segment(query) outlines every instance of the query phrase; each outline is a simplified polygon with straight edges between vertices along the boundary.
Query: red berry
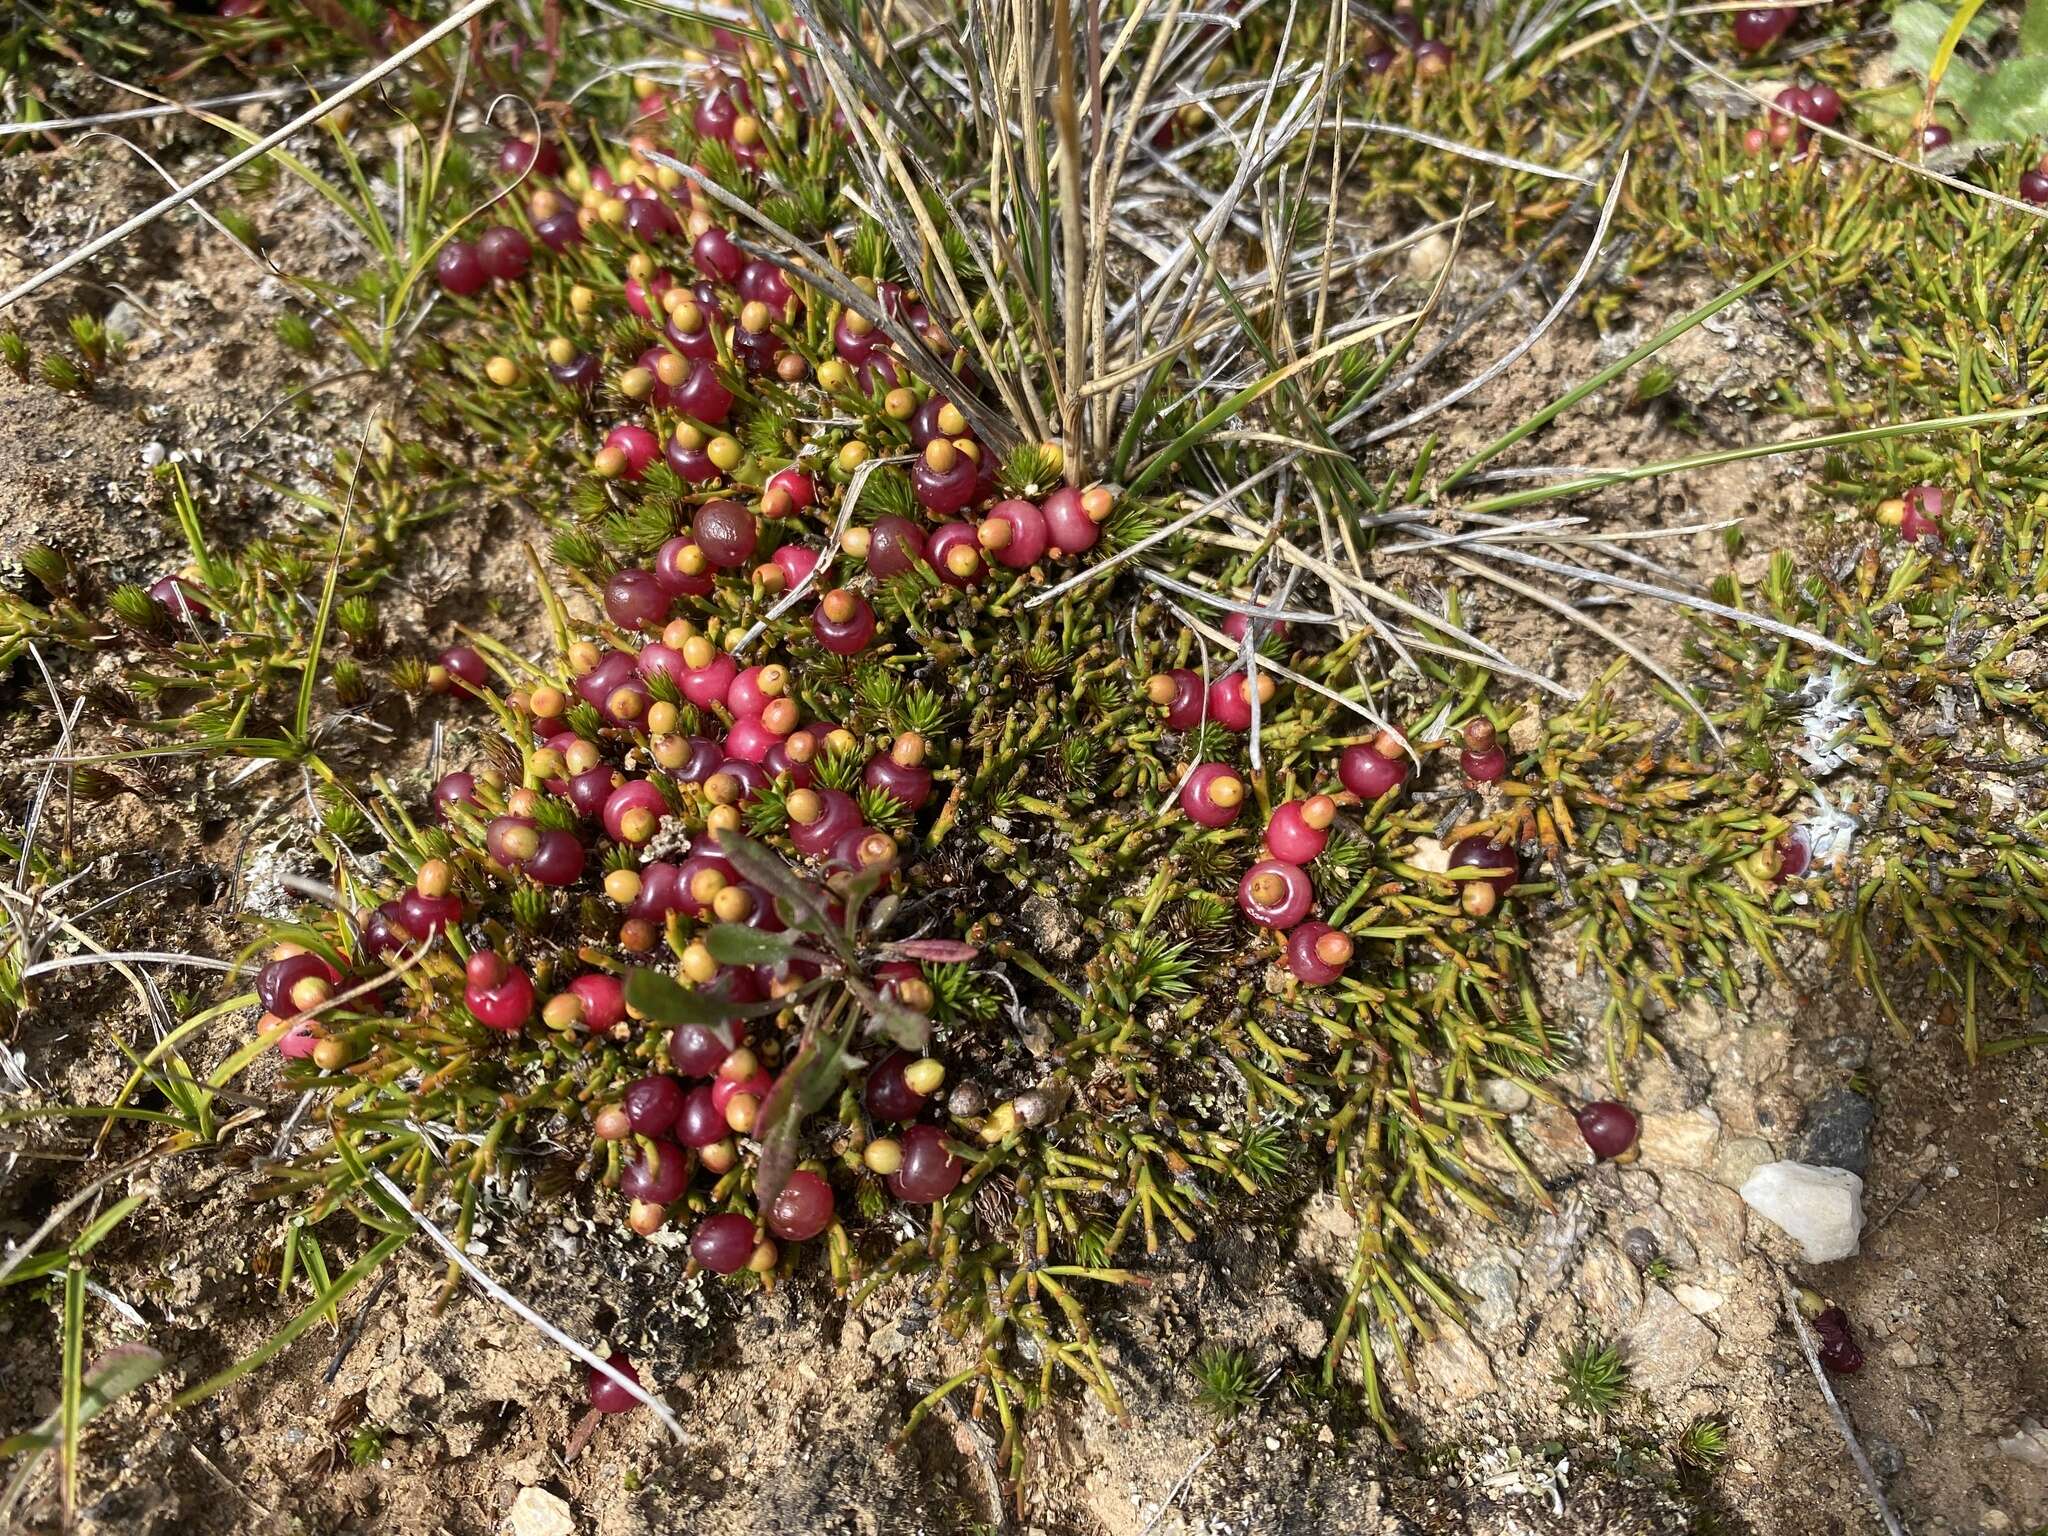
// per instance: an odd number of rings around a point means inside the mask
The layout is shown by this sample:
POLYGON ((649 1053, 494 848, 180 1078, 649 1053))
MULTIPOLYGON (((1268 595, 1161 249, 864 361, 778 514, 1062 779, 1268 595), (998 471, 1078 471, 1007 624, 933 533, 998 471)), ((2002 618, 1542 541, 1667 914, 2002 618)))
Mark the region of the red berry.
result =
POLYGON ((1183 732, 1195 729, 1201 723, 1205 710, 1206 693, 1200 675, 1191 669, 1178 668, 1164 675, 1170 679, 1174 690, 1171 700, 1162 706, 1164 722, 1169 729, 1183 732))
POLYGON ((598 972, 575 977, 567 989, 582 1002, 584 1011, 581 1025, 587 1032, 600 1033, 608 1031, 626 1018, 622 983, 616 975, 598 972))
POLYGON ((1284 929, 1292 927, 1307 915, 1313 900, 1313 888, 1306 873, 1297 865, 1274 859, 1265 859, 1254 864, 1241 879, 1237 901, 1248 920, 1260 926, 1284 929))
POLYGON ((444 290, 458 297, 472 296, 486 288, 490 275, 480 260, 475 246, 466 241, 452 240, 443 246, 437 255, 435 264, 436 276, 444 290))
POLYGON ((524 276, 531 261, 532 252, 530 243, 522 232, 508 226, 491 226, 481 233, 476 244, 476 255, 479 264, 490 277, 505 281, 515 281, 524 276))
POLYGON ((673 1077, 651 1074, 628 1085, 622 1097, 623 1106, 635 1133, 650 1136, 660 1136, 673 1127, 681 1113, 686 1092, 673 1077))
POLYGON ((2018 192, 2021 199, 2036 206, 2048 206, 2048 174, 2036 169, 2023 173, 2019 180, 2018 192))
POLYGON ((197 587, 176 574, 160 578, 147 589, 147 595, 173 619, 181 622, 206 618, 212 613, 210 607, 201 596, 197 587))
POLYGON ((917 1058, 909 1052, 900 1049, 891 1052, 870 1068, 863 1089, 863 1101, 869 1114, 879 1122, 907 1122, 915 1119, 926 1103, 926 1097, 910 1087, 904 1077, 904 1070, 917 1058))
POLYGON ((1840 1306, 1830 1306, 1816 1316, 1811 1325, 1819 1344, 1816 1352, 1822 1363, 1829 1371, 1839 1374, 1852 1374, 1861 1369, 1865 1355, 1853 1339, 1847 1314, 1840 1306))
POLYGON ((817 1174, 807 1170, 796 1170, 771 1203, 766 1214, 767 1225, 776 1236, 789 1241, 804 1241, 815 1237, 829 1226, 833 1218, 835 1202, 830 1184, 817 1174))
POLYGON ((802 545, 784 544, 777 547, 771 556, 771 561, 781 572, 787 585, 793 588, 801 584, 816 566, 820 555, 816 550, 802 545))
POLYGON ((431 797, 437 820, 446 820, 448 811, 458 804, 474 807, 476 803, 476 781, 473 774, 458 771, 445 774, 437 781, 431 797))
POLYGON ((977 583, 984 577, 985 569, 975 528, 964 522, 944 522, 931 533, 926 546, 926 559, 941 582, 956 588, 963 588, 977 583))
POLYGON ((1346 789, 1368 803, 1376 801, 1389 792, 1401 788, 1408 780, 1412 766, 1406 754, 1384 734, 1372 743, 1355 744, 1345 749, 1339 758, 1339 776, 1346 789))
MULTIPOLYGON (((679 1025, 671 1032, 669 1047, 670 1060, 677 1071, 691 1077, 706 1078, 713 1076, 727 1057, 746 1042, 743 1022, 735 1020, 718 1027, 694 1023, 679 1025)), ((704 1102, 709 1106, 709 1092, 707 1088, 704 1102)))
MULTIPOLYGON (((608 1414, 626 1412, 641 1406, 640 1401, 610 1377, 593 1368, 588 1375, 586 1387, 590 1406, 598 1412, 608 1414)), ((629 1358, 623 1353, 613 1353, 606 1363, 638 1387, 640 1380, 629 1358)))
POLYGON ((1605 1160, 1621 1157, 1635 1145, 1639 1130, 1638 1117, 1627 1106, 1611 1101, 1595 1101, 1576 1110, 1576 1119, 1582 1136, 1597 1158, 1605 1160))
POLYGON ((901 1136, 902 1161, 897 1171, 888 1176, 887 1183, 892 1195, 908 1203, 929 1204, 938 1201, 958 1187, 966 1172, 966 1164, 952 1154, 946 1143, 945 1133, 938 1127, 926 1124, 910 1126, 901 1136))
POLYGON ((731 1212, 705 1218, 693 1232, 690 1244, 690 1256, 703 1268, 720 1275, 733 1275, 745 1267, 756 1248, 754 1223, 744 1217, 731 1212))
POLYGON ((1946 494, 1937 486, 1920 485, 1908 489, 1903 495, 1904 509, 1899 526, 1900 536, 1908 542, 1916 542, 1925 537, 1942 538, 1941 519, 1945 509, 1946 494))
POLYGON ((1462 905, 1471 916, 1485 916, 1492 912, 1520 879, 1520 859, 1512 845, 1496 843, 1482 835, 1474 834, 1459 841, 1450 849, 1449 868, 1471 868, 1494 872, 1485 878, 1463 880, 1459 884, 1462 905))
POLYGON ((891 515, 880 517, 869 531, 869 545, 866 557, 867 569, 878 578, 885 579, 901 574, 926 558, 926 537, 909 519, 891 515))
POLYGON ((873 638, 876 628, 875 615, 866 600, 844 588, 838 588, 826 594, 812 614, 811 627, 814 636, 825 649, 839 655, 853 655, 864 649, 873 638))
POLYGON ((606 836, 618 842, 642 843, 648 841, 669 813, 668 802, 661 789, 650 780, 629 780, 606 798, 601 817, 606 836))
POLYGON ((516 1033, 533 1014, 535 998, 532 982, 522 970, 507 968, 494 985, 480 985, 472 979, 465 987, 464 1000, 468 1011, 481 1023, 494 1030, 506 1033, 516 1033))
POLYGON ((705 277, 731 284, 738 278, 747 260, 746 256, 734 242, 729 232, 714 225, 697 238, 692 247, 692 260, 705 277))
POLYGON ((954 450, 950 457, 938 453, 943 441, 930 446, 911 467, 913 489, 919 503, 934 515, 948 516, 963 509, 974 500, 980 473, 980 466, 970 455, 954 450), (945 466, 937 469, 931 461, 934 456, 945 466))
POLYGON ((1207 708, 1209 719, 1233 731, 1244 732, 1250 731, 1253 721, 1252 684, 1247 673, 1233 671, 1213 681, 1208 689, 1207 708))
POLYGON ((658 628, 667 620, 672 599, 652 570, 627 568, 617 571, 606 585, 603 601, 607 618, 622 629, 629 630, 658 628))
POLYGON ((856 801, 839 790, 810 791, 819 799, 819 813, 810 822, 801 822, 792 817, 789 830, 791 841, 800 853, 813 857, 823 857, 845 834, 861 825, 861 817, 856 801))
POLYGON ((711 426, 719 425, 727 421, 734 398, 719 379, 711 363, 699 360, 695 363, 690 373, 681 385, 673 387, 672 396, 676 409, 699 422, 711 426))
POLYGON ((887 793, 911 810, 921 809, 929 798, 932 787, 932 773, 922 765, 906 766, 897 762, 887 753, 879 753, 868 761, 862 778, 869 787, 887 793))
POLYGON ((544 138, 531 142, 516 137, 507 139, 501 147, 497 163, 500 173, 510 180, 529 173, 542 178, 551 178, 559 175, 563 167, 561 152, 553 142, 544 138))
POLYGON ((686 668, 680 683, 681 690, 686 700, 702 709, 709 710, 725 700, 738 673, 737 664, 727 652, 719 651, 702 667, 686 668))
POLYGON ((744 566, 750 561, 756 549, 758 534, 753 514, 733 500, 719 498, 705 503, 698 510, 693 520, 692 533, 696 543, 712 565, 728 569, 744 566))
POLYGON ((631 1199, 666 1206, 681 1196, 688 1184, 689 1160, 682 1147, 669 1140, 654 1138, 625 1162, 621 1176, 620 1190, 631 1199))
POLYGON ((1796 14, 1792 7, 1766 7, 1736 12, 1733 29, 1736 44, 1743 52, 1756 53, 1770 46, 1789 28, 1796 14))
POLYGON ((303 981, 313 977, 331 986, 341 981, 340 973, 319 956, 310 952, 301 952, 269 962, 257 972, 256 988, 260 1002, 265 1011, 282 1018, 292 1017, 302 1010, 293 1000, 293 990, 303 981))
POLYGON ((1349 936, 1325 923, 1311 921, 1299 923, 1287 936, 1287 963, 1292 974, 1305 985, 1328 985, 1342 975, 1352 956, 1353 944, 1349 936))

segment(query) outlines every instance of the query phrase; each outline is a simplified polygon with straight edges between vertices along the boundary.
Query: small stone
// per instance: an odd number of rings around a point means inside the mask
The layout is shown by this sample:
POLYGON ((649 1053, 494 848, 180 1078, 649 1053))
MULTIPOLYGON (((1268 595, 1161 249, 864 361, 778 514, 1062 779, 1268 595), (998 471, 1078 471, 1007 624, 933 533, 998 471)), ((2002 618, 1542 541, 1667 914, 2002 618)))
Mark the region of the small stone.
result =
POLYGON ((2012 1434, 2000 1438, 1997 1443, 2001 1455, 2048 1472, 2048 1429, 2032 1418, 2022 1418, 2012 1434))
POLYGON ((1633 1316, 1643 1301, 1642 1285, 1636 1269, 1613 1245, 1596 1238, 1588 1244, 1575 1288, 1579 1301, 1600 1332, 1611 1333, 1633 1316))
POLYGON ((1514 1321, 1519 1284, 1514 1268, 1502 1258, 1488 1255, 1477 1259, 1455 1273, 1456 1282, 1473 1298, 1471 1309, 1472 1320, 1483 1330, 1490 1331, 1504 1327, 1514 1321))
POLYGON ((1646 1227, 1636 1226, 1625 1231, 1622 1240, 1622 1248, 1629 1260, 1639 1268, 1645 1268, 1658 1257, 1659 1245, 1656 1235, 1646 1227))
POLYGON ((1436 1338, 1421 1346, 1416 1353, 1417 1372, 1446 1400, 1453 1403, 1469 1401, 1497 1390, 1498 1384, 1485 1353, 1462 1328, 1446 1323, 1436 1338))
POLYGON ((1826 1263, 1856 1255, 1864 1222, 1862 1206, 1863 1180, 1853 1173, 1839 1168, 1821 1168, 1793 1161, 1764 1164, 1741 1186, 1740 1194, 1744 1204, 1799 1243, 1807 1263, 1826 1263))
POLYGON ((1671 1287, 1673 1297, 1690 1312, 1696 1316, 1703 1316, 1719 1308, 1725 1299, 1721 1292, 1680 1281, 1671 1287))
POLYGON ((1647 1113, 1641 1119, 1638 1144, 1644 1160, 1651 1165, 1703 1170, 1711 1166, 1721 1133, 1721 1122, 1713 1110, 1702 1107, 1677 1112, 1647 1113))
POLYGON ((106 330, 113 337, 123 341, 132 340, 141 335, 145 323, 141 311, 127 300, 121 300, 110 308, 103 321, 106 330))
POLYGON ((1683 1389, 1714 1358, 1719 1342, 1717 1335, 1660 1286, 1649 1286, 1637 1320, 1620 1337, 1633 1382, 1654 1395, 1669 1396, 1683 1389))
POLYGON ((1844 1087, 1815 1103, 1808 1115, 1800 1151, 1800 1160, 1813 1165, 1843 1169, 1862 1177, 1868 1170, 1875 1107, 1868 1098, 1844 1087))
POLYGON ((1535 1222, 1525 1252, 1524 1273, 1535 1294, 1540 1297, 1557 1289, 1574 1265, 1578 1253, 1591 1229, 1592 1217, 1580 1199, 1574 1195, 1559 1210, 1541 1215, 1535 1222))
POLYGON ((1452 243, 1442 232, 1434 232, 1418 240, 1410 249, 1406 260, 1410 276, 1418 281, 1429 281, 1434 279, 1451 260, 1452 243))
POLYGON ((1491 1077, 1484 1080, 1479 1089, 1479 1099, 1489 1108, 1508 1114, 1518 1113, 1528 1108, 1532 1100, 1531 1094, 1519 1084, 1507 1078, 1491 1077))
POLYGON ((541 1488, 529 1486, 521 1489, 507 1515, 506 1528, 512 1536, 575 1536, 576 1527, 570 1505, 560 1497, 541 1488))

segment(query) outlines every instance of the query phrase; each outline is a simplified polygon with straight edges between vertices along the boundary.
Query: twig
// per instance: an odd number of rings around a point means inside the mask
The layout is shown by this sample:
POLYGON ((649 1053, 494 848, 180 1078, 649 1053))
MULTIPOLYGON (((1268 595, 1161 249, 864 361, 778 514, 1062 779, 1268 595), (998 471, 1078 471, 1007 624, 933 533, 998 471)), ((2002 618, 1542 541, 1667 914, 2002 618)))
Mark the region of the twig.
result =
POLYGON ((1775 1274, 1798 1344, 1818 1385, 1826 1407, 1848 1450, 1889 1536, 1906 1536, 1904 1529, 1886 1501, 1881 1486, 1845 1412, 1840 1405, 1827 1379, 1812 1338, 1798 1307, 1796 1293, 1782 1270, 1776 1270, 1775 1274))

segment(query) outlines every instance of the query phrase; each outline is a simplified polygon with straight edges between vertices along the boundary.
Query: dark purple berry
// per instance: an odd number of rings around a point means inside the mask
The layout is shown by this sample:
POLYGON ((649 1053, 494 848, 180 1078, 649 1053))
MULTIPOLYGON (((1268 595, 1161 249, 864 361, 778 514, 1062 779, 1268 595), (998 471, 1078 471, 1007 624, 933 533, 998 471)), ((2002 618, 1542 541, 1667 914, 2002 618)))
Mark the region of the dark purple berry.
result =
POLYGON ((1576 1110, 1576 1120, 1582 1136, 1597 1158, 1607 1160, 1622 1157, 1636 1145, 1639 1129, 1638 1116, 1626 1106, 1612 1101, 1595 1101, 1576 1110))
MULTIPOLYGON (((593 1368, 588 1374, 587 1393, 590 1406, 598 1412, 609 1414, 626 1412, 641 1406, 640 1401, 610 1377, 593 1368)), ((629 1358, 623 1353, 613 1353, 606 1362, 614 1370, 638 1386, 640 1379, 629 1358)))
POLYGON ((477 261, 490 277, 505 281, 515 281, 524 276, 530 263, 532 252, 530 243, 521 231, 507 226, 493 226, 481 232, 476 245, 477 261))
POLYGON ((437 255, 435 264, 436 276, 444 290, 458 297, 472 296, 486 288, 490 275, 479 258, 477 248, 467 241, 453 240, 444 245, 437 255))
POLYGON ((922 1124, 909 1127, 900 1138, 902 1161, 897 1171, 888 1176, 887 1183, 892 1195, 908 1203, 929 1204, 938 1201, 958 1187, 966 1172, 966 1164, 952 1154, 946 1143, 945 1133, 937 1126, 922 1124))
POLYGON ((690 1243, 690 1257, 704 1268, 720 1275, 732 1275, 744 1268, 752 1256, 756 1246, 754 1223, 732 1212, 707 1217, 693 1232, 690 1243))
POLYGON ((829 1226, 833 1218, 835 1202, 831 1186, 819 1174, 806 1170, 796 1170, 770 1205, 765 1217, 768 1227, 777 1236, 789 1241, 804 1241, 815 1237, 829 1226))

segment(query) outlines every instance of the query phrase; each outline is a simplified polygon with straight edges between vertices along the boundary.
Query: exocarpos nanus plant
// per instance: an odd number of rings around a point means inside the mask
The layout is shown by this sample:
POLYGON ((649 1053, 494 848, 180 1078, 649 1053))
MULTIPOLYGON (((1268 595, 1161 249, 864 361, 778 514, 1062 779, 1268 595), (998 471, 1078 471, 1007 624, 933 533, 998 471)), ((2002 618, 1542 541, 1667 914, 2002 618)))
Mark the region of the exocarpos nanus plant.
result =
MULTIPOLYGON (((997 1410, 1013 1475, 1024 1466, 1020 1415, 1069 1371, 1115 1406, 1086 1305, 1172 1236, 1191 1241, 1228 1194, 1328 1182, 1361 1219, 1326 1370, 1355 1361, 1371 1412, 1389 1429, 1367 1323, 1396 1351, 1460 1302, 1429 1266, 1429 1223, 1503 1198, 1464 1149, 1480 1136, 1545 1200, 1478 1088, 1501 1075, 1544 1097, 1555 1056, 1528 954, 1543 927, 1572 930, 1609 981, 1611 1076, 1660 1008, 1712 988, 1863 876, 1844 843, 1801 840, 1823 811, 1804 733, 1768 693, 1843 667, 1861 699, 1923 664, 1870 623, 1775 579, 1765 605, 1651 587, 1557 524, 1509 525, 1514 507, 1688 466, 1683 460, 1490 499, 1463 490, 1476 470, 1587 393, 1580 389, 1446 473, 1406 437, 1469 390, 1414 405, 1413 311, 1374 308, 1371 252, 1341 262, 1297 233, 1338 219, 1310 170, 1345 140, 1323 110, 1334 72, 1280 84, 1291 62, 1346 56, 1343 10, 1269 35, 1249 93, 1209 22, 1160 25, 1095 93, 1059 9, 983 16, 885 90, 868 47, 798 4, 779 38, 718 35, 669 82, 646 81, 619 140, 561 132, 502 146, 513 193, 442 246, 436 272, 461 313, 415 359, 435 419, 496 451, 478 483, 540 504, 556 528, 546 603, 556 654, 536 662, 481 636, 438 660, 432 684, 476 700, 453 772, 364 797, 378 850, 325 838, 337 902, 268 934, 257 985, 294 1079, 326 1093, 328 1134, 286 1176, 324 1211, 345 1204, 375 1166, 467 1233, 492 1171, 540 1135, 573 1146, 616 1217, 640 1233, 686 1232, 689 1262, 738 1286, 827 1281, 858 1304, 891 1280, 914 1284, 964 1340, 960 1365, 910 1416, 966 1384, 997 1410), (1582 697, 1463 624, 1457 583, 1487 583, 1626 652, 1582 697), (1690 662, 1653 655, 1571 608, 1548 577, 1616 586, 1691 608, 1707 640, 1690 662), (1762 647, 1736 708, 1705 708, 1677 673, 1762 647), (1669 719, 1615 710, 1613 676, 1634 661, 1661 684, 1669 719), (1438 562, 1435 594, 1377 563, 1419 553, 1438 562), (1493 527, 1485 542, 1446 540, 1435 516, 1493 527), (955 46, 992 93, 957 98, 955 46), (1048 61, 1049 113, 1016 59, 1048 61)), ((1632 1156, 1636 1119, 1622 1101, 1577 1106, 1593 1154, 1632 1156)), ((1940 508, 1906 545, 1886 531, 1895 590, 1928 580, 1940 508)), ((1403 88, 1453 88, 1449 51, 1403 88)))

